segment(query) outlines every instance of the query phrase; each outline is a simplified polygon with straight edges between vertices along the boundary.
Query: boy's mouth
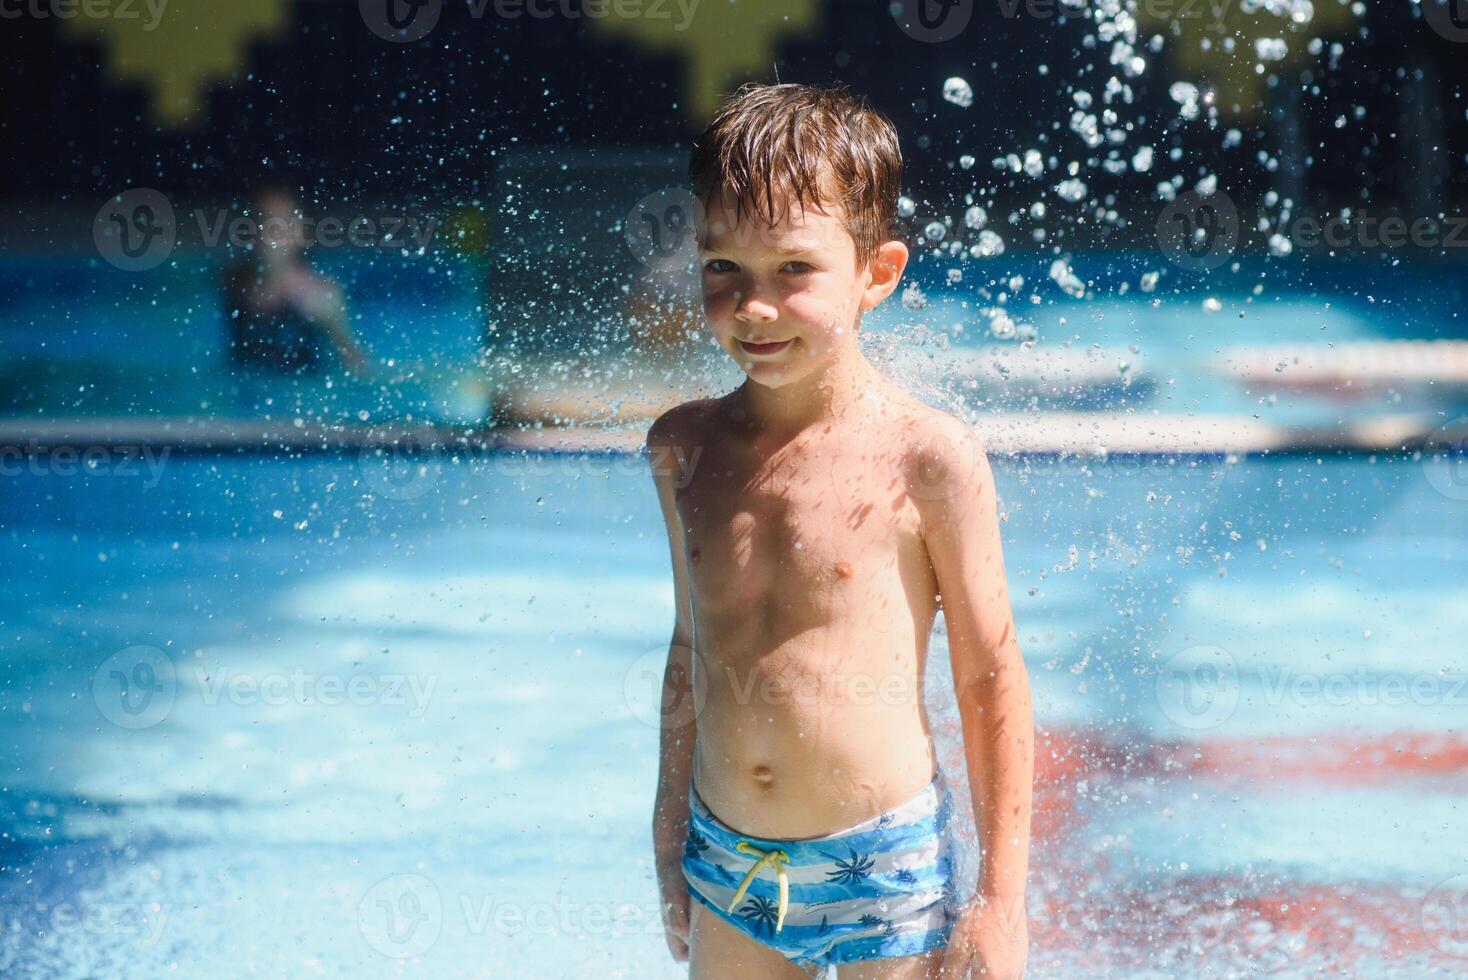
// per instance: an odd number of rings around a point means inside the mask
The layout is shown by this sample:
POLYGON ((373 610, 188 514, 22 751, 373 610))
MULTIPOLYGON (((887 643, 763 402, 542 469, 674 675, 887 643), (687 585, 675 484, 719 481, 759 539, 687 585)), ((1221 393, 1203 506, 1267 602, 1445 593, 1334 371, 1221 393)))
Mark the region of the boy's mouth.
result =
POLYGON ((767 355, 777 353, 783 350, 794 341, 790 340, 764 343, 752 343, 741 340, 738 342, 742 350, 750 354, 759 355, 767 355))

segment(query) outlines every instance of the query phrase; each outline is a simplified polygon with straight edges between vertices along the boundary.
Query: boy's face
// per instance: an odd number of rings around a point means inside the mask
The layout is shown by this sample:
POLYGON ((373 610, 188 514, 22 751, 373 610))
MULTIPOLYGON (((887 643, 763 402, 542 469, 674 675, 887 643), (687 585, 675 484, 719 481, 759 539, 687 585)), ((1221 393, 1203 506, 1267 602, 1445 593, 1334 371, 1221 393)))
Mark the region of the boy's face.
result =
POLYGON ((900 242, 885 242, 871 264, 858 263, 855 243, 844 224, 841 207, 803 209, 791 202, 778 225, 767 227, 746 208, 735 225, 736 208, 716 193, 709 204, 699 250, 705 313, 716 340, 753 381, 776 388, 811 376, 855 345, 859 314, 876 307, 895 287, 907 260, 907 248, 900 242))

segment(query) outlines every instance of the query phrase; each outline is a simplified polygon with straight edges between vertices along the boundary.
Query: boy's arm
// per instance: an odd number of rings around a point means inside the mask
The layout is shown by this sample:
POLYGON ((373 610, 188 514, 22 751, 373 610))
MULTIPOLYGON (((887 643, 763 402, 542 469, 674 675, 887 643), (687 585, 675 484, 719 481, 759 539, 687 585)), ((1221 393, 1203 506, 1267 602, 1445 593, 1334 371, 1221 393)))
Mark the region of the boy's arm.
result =
POLYGON ((975 434, 957 419, 943 419, 921 439, 915 453, 916 502, 922 518, 924 540, 937 580, 947 629, 955 692, 959 709, 982 854, 977 894, 1006 908, 1022 910, 1027 875, 1032 796, 1034 731, 1029 680, 1017 639, 1001 551, 996 489, 989 464, 975 434))
POLYGON ((692 654, 693 629, 684 532, 674 501, 676 482, 686 471, 687 455, 675 428, 675 409, 657 419, 646 436, 649 459, 667 534, 674 582, 675 618, 661 692, 659 773, 652 829, 658 864, 681 863, 689 819, 688 793, 691 780, 696 731, 692 654))
POLYGON ((324 329, 348 370, 361 374, 370 364, 369 359, 350 326, 344 296, 340 286, 334 282, 308 273, 296 289, 294 295, 300 309, 324 329))

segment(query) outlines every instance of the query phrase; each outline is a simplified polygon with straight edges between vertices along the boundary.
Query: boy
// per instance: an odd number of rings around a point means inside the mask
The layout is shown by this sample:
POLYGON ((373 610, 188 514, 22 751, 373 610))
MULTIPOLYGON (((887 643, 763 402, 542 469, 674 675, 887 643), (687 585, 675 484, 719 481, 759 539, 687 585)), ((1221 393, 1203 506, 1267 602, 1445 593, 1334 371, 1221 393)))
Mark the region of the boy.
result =
POLYGON ((656 419, 646 438, 672 554, 676 615, 663 691, 664 722, 653 832, 668 943, 695 978, 801 977, 835 963, 839 977, 1018 977, 1028 949, 1024 895, 1028 859, 1033 733, 1028 680, 1014 630, 1000 548, 995 489, 986 459, 966 425, 906 394, 875 370, 857 346, 860 317, 896 290, 909 255, 894 226, 902 157, 889 119, 843 90, 786 84, 745 87, 723 107, 693 149, 690 169, 695 196, 704 204, 698 247, 706 318, 717 341, 748 377, 724 397, 683 404, 656 419), (974 899, 958 908, 949 786, 936 762, 921 688, 928 639, 940 603, 944 611, 983 856, 974 899))

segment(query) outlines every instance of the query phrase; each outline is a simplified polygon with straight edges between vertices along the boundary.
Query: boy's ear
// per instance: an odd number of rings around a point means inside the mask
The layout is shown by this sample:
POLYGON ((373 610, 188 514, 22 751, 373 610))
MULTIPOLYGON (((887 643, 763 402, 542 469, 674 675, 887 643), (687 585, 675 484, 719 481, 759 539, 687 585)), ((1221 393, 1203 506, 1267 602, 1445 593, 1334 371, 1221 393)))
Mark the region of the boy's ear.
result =
POLYGON ((890 240, 881 245, 868 265, 868 282, 861 300, 861 312, 866 312, 875 308, 896 289, 909 259, 909 250, 902 241, 890 240))

